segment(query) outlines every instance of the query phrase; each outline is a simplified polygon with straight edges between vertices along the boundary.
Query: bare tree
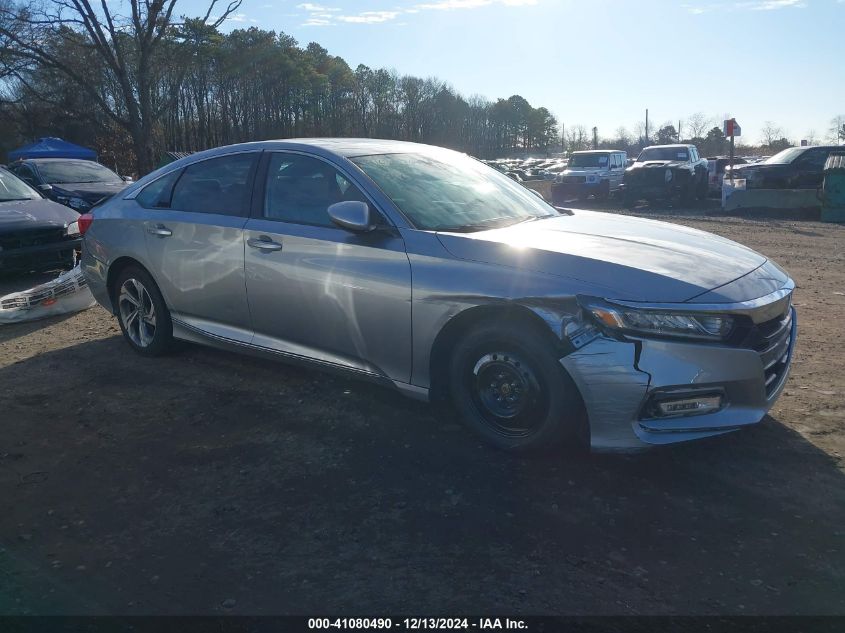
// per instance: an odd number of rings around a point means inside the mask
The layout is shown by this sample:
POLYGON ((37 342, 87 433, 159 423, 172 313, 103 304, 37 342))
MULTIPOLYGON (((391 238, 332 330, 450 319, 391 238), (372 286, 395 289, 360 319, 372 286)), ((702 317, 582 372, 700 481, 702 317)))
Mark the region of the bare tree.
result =
POLYGON ((831 143, 836 144, 845 143, 845 115, 838 115, 832 119, 830 123, 830 127, 828 131, 828 139, 831 143))
MULTIPOLYGON (((105 114, 128 133, 132 140, 138 173, 144 174, 155 166, 153 138, 156 123, 177 95, 161 95, 157 80, 162 72, 188 53, 188 42, 183 40, 184 51, 169 50, 165 55, 164 49, 173 44, 172 38, 164 38, 173 31, 177 0, 24 0, 20 3, 0 5, 0 54, 18 63, 27 63, 34 69, 46 69, 61 74, 101 108, 105 114), (101 90, 102 83, 91 80, 92 65, 99 65, 114 88, 107 93, 101 90)), ((207 9, 201 23, 218 26, 240 6, 241 0, 223 0, 227 5, 214 16, 219 0, 208 0, 207 9)), ((26 74, 18 68, 14 74, 21 81, 26 82, 26 74)))
POLYGON ((689 129, 690 138, 703 138, 706 133, 714 124, 713 119, 700 112, 696 112, 696 113, 689 115, 685 123, 686 127, 689 129))
POLYGON ((769 146, 784 137, 783 129, 770 121, 765 121, 764 126, 761 130, 761 134, 764 145, 769 146))

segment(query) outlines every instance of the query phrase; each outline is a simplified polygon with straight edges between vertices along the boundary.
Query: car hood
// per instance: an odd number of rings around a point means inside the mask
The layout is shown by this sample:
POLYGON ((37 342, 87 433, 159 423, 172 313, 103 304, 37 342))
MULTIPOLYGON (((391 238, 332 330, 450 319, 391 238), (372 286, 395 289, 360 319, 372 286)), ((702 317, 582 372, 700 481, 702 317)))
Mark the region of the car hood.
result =
POLYGON ((53 185, 53 191, 56 195, 71 196, 79 197, 88 202, 93 204, 104 197, 109 197, 129 186, 126 182, 115 183, 107 183, 97 182, 95 183, 64 183, 53 185))
MULTIPOLYGON (((605 298, 632 301, 677 303, 687 301, 746 275, 766 263, 765 257, 744 246, 709 233, 673 224, 620 215, 574 210, 571 215, 522 223, 514 226, 472 233, 438 233, 438 237, 445 248, 456 258, 545 273, 575 280, 593 287, 591 291, 605 298)), ((755 294, 755 288, 746 288, 746 293, 755 294)), ((762 290, 754 298, 767 293, 762 290)))
POLYGON ((71 209, 51 201, 42 199, 35 200, 0 202, 0 234, 23 230, 56 226, 62 227, 78 219, 79 214, 71 209))
POLYGON ((640 162, 636 162, 628 169, 659 168, 675 168, 683 166, 687 164, 686 161, 656 160, 649 160, 651 161, 640 162))

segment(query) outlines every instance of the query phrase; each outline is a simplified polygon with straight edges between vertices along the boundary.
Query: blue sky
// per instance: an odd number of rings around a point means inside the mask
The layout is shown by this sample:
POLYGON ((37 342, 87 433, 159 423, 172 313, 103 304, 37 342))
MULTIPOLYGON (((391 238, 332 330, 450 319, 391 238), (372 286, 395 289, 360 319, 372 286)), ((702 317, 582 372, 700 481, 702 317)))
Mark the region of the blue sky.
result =
MULTIPOLYGON (((845 0, 355 0, 322 0, 310 3, 299 0, 244 0, 236 16, 224 26, 225 30, 252 26, 286 32, 304 44, 314 40, 352 65, 393 68, 402 73, 442 78, 466 96, 477 94, 492 98, 521 94, 535 106, 545 105, 566 125, 598 126, 600 134, 610 136, 621 124, 633 131, 648 107, 652 123, 675 122, 698 110, 719 120, 727 113, 737 118, 748 141, 757 141, 765 121, 773 121, 792 139, 806 138, 812 130, 820 140, 826 137, 832 118, 845 112, 845 0)), ((202 0, 187 0, 181 10, 188 12, 202 0)))

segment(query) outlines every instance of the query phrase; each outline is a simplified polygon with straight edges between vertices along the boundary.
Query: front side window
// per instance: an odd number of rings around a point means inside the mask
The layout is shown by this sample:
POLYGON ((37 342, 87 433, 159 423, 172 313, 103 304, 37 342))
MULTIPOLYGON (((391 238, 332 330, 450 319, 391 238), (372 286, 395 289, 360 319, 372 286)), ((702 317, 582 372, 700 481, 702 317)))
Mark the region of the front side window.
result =
POLYGON ((104 183, 115 184, 124 182, 119 176, 109 169, 93 161, 81 160, 75 160, 61 161, 52 160, 39 163, 39 169, 45 183, 53 184, 84 183, 104 183))
POLYGON ((817 150, 807 151, 803 156, 800 157, 800 166, 804 168, 815 169, 822 169, 828 156, 828 152, 817 150))
POLYGON ((33 200, 42 198, 39 194, 22 180, 4 169, 0 169, 0 202, 5 202, 17 200, 33 200))
POLYGON ((493 169, 464 155, 446 151, 434 153, 408 153, 359 156, 352 159, 396 205, 416 228, 426 230, 459 231, 469 232, 511 225, 524 221, 559 215, 554 209, 526 188, 493 169))
POLYGON ((20 178, 30 183, 35 184, 36 179, 34 171, 27 165, 20 165, 13 169, 14 173, 20 178))
POLYGON ((328 207, 337 202, 354 200, 368 202, 361 191, 337 170, 326 162, 312 157, 297 154, 273 153, 269 163, 263 213, 264 218, 291 223, 330 227, 335 227, 328 214, 328 207))
POLYGON ((206 160, 190 165, 184 169, 173 190, 170 205, 171 209, 205 213, 232 215, 245 215, 248 205, 252 170, 258 153, 250 152, 219 157, 206 160))

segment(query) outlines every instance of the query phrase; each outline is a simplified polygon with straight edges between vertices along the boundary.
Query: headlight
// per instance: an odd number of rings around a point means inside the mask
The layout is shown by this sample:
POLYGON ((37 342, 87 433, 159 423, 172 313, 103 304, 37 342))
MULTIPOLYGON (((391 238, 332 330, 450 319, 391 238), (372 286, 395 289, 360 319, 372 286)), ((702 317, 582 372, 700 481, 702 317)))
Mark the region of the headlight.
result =
POLYGON ((673 174, 671 169, 667 169, 665 172, 665 182, 669 183, 670 182, 671 182, 673 178, 673 174))
POLYGON ((604 326, 613 331, 639 336, 664 336, 715 341, 725 340, 733 330, 734 320, 731 316, 639 309, 616 305, 599 300, 581 300, 583 306, 604 326))
POLYGON ((67 225, 65 232, 67 236, 72 237, 80 236, 80 232, 78 224, 78 221, 73 221, 67 225))
POLYGON ((70 207, 76 210, 81 211, 88 210, 92 205, 80 197, 70 197, 67 203, 70 207))

